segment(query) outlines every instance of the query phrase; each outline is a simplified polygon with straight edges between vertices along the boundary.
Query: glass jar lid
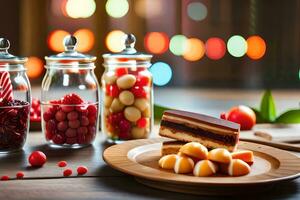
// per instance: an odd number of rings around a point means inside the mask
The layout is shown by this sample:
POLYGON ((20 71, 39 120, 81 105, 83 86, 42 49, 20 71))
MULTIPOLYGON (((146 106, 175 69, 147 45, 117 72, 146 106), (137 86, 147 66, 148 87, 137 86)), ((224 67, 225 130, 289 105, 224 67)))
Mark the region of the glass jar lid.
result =
POLYGON ((71 35, 69 35, 64 38, 63 43, 65 50, 64 52, 54 55, 44 57, 48 66, 54 65, 60 65, 58 66, 65 65, 75 67, 81 65, 94 66, 94 62, 96 59, 96 57, 91 55, 83 54, 79 52, 76 51, 77 44, 77 40, 75 36, 71 35))
POLYGON ((135 36, 132 34, 127 34, 124 40, 125 46, 124 50, 119 53, 104 54, 103 56, 104 60, 104 66, 116 65, 129 66, 135 65, 138 66, 143 66, 148 67, 152 63, 150 63, 152 56, 151 54, 147 54, 139 52, 134 48, 136 40, 135 36))
POLYGON ((4 38, 0 38, 0 70, 14 70, 18 68, 19 71, 21 68, 24 69, 24 63, 29 59, 26 57, 20 57, 13 55, 8 52, 9 47, 10 49, 10 44, 9 40, 4 38))

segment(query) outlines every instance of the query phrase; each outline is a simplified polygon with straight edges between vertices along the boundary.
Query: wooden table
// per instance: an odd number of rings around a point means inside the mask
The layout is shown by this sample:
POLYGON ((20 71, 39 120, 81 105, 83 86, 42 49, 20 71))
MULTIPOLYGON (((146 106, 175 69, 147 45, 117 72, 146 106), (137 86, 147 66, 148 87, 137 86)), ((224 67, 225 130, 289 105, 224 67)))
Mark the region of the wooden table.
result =
MULTIPOLYGON (((153 189, 145 186, 136 182, 133 177, 124 174, 114 170, 106 165, 102 158, 102 152, 108 146, 104 142, 104 136, 99 133, 96 140, 92 146, 86 148, 75 150, 61 150, 49 148, 45 143, 44 136, 39 132, 30 132, 24 151, 6 156, 0 155, 0 176, 7 175, 14 178, 17 171, 21 170, 25 172, 25 178, 21 180, 0 181, 0 200, 17 199, 36 199, 40 200, 45 199, 53 200, 66 199, 74 200, 95 199, 194 199, 224 199, 224 197, 201 197, 153 189), (48 163, 43 168, 35 169, 28 167, 27 159, 29 154, 35 150, 42 150, 48 155, 48 163), (72 168, 75 174, 71 177, 65 179, 62 175, 63 169, 56 166, 57 162, 61 160, 67 160, 69 168, 72 168), (76 168, 80 165, 85 165, 89 168, 89 172, 84 176, 76 176, 76 168)), ((226 101, 226 94, 221 93, 218 99, 215 92, 208 92, 207 96, 204 91, 187 91, 183 94, 184 90, 179 91, 166 91, 168 95, 162 93, 158 96, 158 101, 162 103, 167 102, 174 104, 174 94, 180 94, 180 98, 185 97, 186 102, 176 102, 183 107, 190 109, 195 106, 194 97, 196 96, 203 100, 197 106, 195 110, 214 115, 221 110, 227 109, 229 105, 235 104, 241 101, 234 99, 232 104, 228 97, 226 101), (212 99, 214 99, 215 104, 210 104, 212 99)), ((292 199, 296 200, 300 199, 300 178, 293 181, 280 184, 275 186, 273 190, 265 194, 256 194, 255 191, 249 191, 249 195, 232 198, 235 199, 292 199)), ((234 95, 242 98, 246 98, 255 101, 260 97, 247 94, 246 96, 234 95)), ((298 97, 297 95, 288 102, 292 104, 297 101, 298 97)))

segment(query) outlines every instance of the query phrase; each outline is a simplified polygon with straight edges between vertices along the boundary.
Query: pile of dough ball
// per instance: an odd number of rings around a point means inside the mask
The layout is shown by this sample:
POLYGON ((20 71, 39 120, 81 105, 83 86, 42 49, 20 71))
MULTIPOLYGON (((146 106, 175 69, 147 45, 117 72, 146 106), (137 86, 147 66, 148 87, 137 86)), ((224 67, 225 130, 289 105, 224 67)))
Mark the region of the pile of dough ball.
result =
POLYGON ((143 68, 133 71, 129 68, 124 68, 120 67, 112 71, 105 72, 102 79, 103 93, 104 94, 102 116, 104 116, 103 125, 104 132, 106 132, 110 138, 115 139, 127 140, 128 139, 137 139, 146 138, 150 132, 151 120, 151 94, 152 80, 150 72, 145 68, 143 68))
POLYGON ((182 146, 177 154, 172 154, 163 156, 159 161, 159 166, 164 169, 174 170, 175 173, 180 174, 186 174, 193 173, 194 176, 203 177, 212 176, 218 172, 232 176, 240 176, 247 175, 251 170, 250 166, 253 164, 253 152, 248 150, 237 151, 232 153, 225 149, 221 148, 214 149, 210 151, 204 146, 197 142, 191 142, 182 146))

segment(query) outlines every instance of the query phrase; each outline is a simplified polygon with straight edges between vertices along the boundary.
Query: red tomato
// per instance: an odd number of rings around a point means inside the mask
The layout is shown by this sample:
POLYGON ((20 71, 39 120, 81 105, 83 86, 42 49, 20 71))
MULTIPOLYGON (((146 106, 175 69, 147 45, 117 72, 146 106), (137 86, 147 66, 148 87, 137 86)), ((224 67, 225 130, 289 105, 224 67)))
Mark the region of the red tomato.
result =
POLYGON ((241 130, 250 130, 256 123, 256 116, 253 110, 250 108, 246 106, 240 105, 241 106, 231 108, 227 114, 227 120, 237 123, 241 125, 241 130))

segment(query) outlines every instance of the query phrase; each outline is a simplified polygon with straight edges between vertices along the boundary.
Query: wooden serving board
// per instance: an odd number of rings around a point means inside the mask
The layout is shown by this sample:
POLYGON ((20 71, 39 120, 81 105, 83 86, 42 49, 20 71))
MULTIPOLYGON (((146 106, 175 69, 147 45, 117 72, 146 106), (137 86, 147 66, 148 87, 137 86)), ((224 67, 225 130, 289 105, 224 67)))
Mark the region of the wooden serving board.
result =
POLYGON ((245 176, 237 177, 231 177, 222 175, 218 175, 210 177, 196 177, 192 175, 186 175, 176 174, 169 170, 163 170, 159 168, 158 161, 161 156, 160 150, 163 141, 167 141, 170 139, 158 138, 153 139, 149 139, 132 141, 110 147, 105 150, 103 154, 104 160, 112 167, 118 170, 136 177, 137 181, 149 186, 160 189, 179 192, 206 195, 227 195, 249 193, 249 189, 253 189, 257 192, 269 189, 276 183, 286 180, 294 179, 300 176, 300 158, 288 152, 272 147, 246 142, 240 142, 239 149, 246 149, 254 151, 254 163, 251 167, 251 173, 245 176))

